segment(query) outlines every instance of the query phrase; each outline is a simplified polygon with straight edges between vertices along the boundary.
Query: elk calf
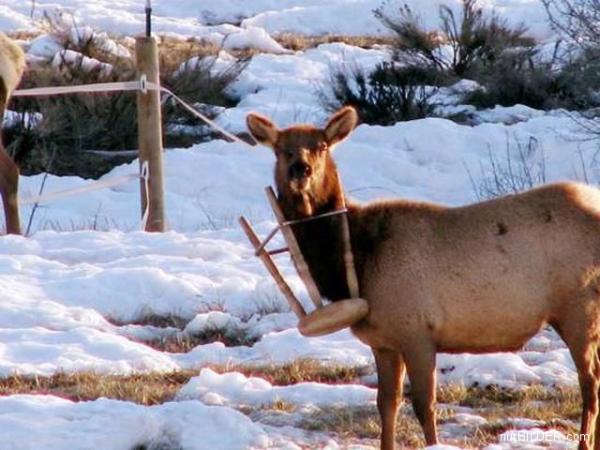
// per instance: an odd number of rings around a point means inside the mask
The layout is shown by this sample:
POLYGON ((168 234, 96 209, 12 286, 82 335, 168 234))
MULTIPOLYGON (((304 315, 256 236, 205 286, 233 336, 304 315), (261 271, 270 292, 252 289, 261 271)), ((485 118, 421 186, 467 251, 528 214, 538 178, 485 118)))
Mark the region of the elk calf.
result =
MULTIPOLYGON (((463 207, 451 208, 433 204, 400 200, 348 205, 352 244, 362 297, 368 301, 370 310, 366 318, 352 326, 353 334, 372 348, 377 366, 379 385, 377 402, 382 422, 381 449, 394 449, 396 418, 402 396, 402 382, 406 370, 410 378, 413 408, 424 431, 426 443, 432 445, 438 443, 434 409, 436 384, 435 353, 517 351, 547 323, 565 340, 578 371, 583 401, 582 434, 589 434, 592 440, 580 442, 579 449, 600 448, 600 421, 598 417, 600 372, 600 191, 582 184, 562 183, 542 187, 523 193, 463 207)), ((339 188, 337 168, 332 157, 334 146, 348 136, 358 122, 356 112, 348 106, 336 113, 323 129, 305 124, 279 129, 266 117, 256 114, 247 116, 248 129, 257 141, 273 149, 276 157, 275 177, 280 203, 288 219, 297 219, 333 211, 343 205, 344 194, 339 188)), ((333 301, 349 298, 343 259, 340 217, 336 216, 295 225, 293 229, 315 282, 323 295, 333 301)))
MULTIPOLYGON (((25 57, 21 48, 6 36, 0 32, 0 129, 11 93, 15 90, 22 76, 25 66, 25 57)), ((18 188, 19 170, 17 166, 6 152, 0 140, 0 193, 3 202, 7 234, 20 234, 20 222, 18 204, 18 188)))

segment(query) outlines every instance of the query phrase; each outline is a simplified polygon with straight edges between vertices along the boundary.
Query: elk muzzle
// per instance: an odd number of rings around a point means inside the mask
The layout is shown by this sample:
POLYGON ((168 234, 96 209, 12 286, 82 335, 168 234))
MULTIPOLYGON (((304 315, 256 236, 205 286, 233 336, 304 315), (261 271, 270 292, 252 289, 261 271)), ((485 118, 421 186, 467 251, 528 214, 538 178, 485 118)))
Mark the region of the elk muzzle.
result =
POLYGON ((308 182, 313 172, 313 171, 310 165, 302 161, 298 161, 289 166, 288 173, 288 178, 290 183, 290 187, 294 190, 299 191, 304 190, 308 186, 308 182))
POLYGON ((295 162, 290 166, 289 171, 289 179, 296 179, 307 178, 312 175, 312 168, 307 163, 303 162, 295 162))

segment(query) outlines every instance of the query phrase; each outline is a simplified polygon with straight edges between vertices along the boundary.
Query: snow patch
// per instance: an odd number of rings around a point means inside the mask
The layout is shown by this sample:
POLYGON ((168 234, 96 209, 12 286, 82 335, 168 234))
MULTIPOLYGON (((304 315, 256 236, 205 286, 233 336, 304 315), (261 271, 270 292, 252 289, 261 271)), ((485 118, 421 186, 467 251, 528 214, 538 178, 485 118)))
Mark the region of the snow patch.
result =
POLYGON ((376 400, 376 390, 358 385, 330 385, 318 383, 300 383, 288 386, 274 386, 264 379, 255 377, 247 377, 237 372, 230 372, 223 374, 219 374, 210 369, 202 369, 199 376, 192 378, 180 391, 177 395, 177 399, 199 399, 207 404, 226 405, 246 405, 259 406, 272 405, 279 401, 296 405, 339 406, 363 405, 376 400))

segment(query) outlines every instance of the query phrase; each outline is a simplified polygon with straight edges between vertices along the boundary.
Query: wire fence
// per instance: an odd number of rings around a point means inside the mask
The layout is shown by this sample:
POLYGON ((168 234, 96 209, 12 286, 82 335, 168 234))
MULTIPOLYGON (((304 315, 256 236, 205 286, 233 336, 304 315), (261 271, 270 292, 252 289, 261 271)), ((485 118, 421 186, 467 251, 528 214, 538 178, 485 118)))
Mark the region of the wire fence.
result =
MULTIPOLYGON (((101 83, 67 86, 53 86, 16 90, 11 96, 17 98, 99 93, 136 92, 146 93, 152 90, 157 91, 168 96, 190 113, 223 135, 229 140, 243 145, 252 148, 250 144, 230 132, 197 110, 170 90, 154 83, 148 82, 144 75, 137 81, 101 83)), ((21 205, 41 204, 68 197, 117 186, 135 179, 142 179, 145 185, 146 201, 146 206, 142 219, 141 226, 144 230, 147 224, 149 211, 148 187, 150 175, 148 162, 144 161, 140 169, 140 173, 129 174, 124 176, 105 179, 90 183, 88 185, 19 199, 21 205)))

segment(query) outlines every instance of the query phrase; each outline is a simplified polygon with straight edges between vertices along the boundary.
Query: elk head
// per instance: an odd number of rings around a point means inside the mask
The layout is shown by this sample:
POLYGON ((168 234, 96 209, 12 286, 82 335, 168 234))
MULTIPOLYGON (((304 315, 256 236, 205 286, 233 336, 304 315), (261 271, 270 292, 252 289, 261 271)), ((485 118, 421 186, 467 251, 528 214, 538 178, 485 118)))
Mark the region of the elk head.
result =
POLYGON ((331 155, 335 145, 344 140, 356 126, 358 119, 356 111, 351 107, 344 107, 332 116, 324 128, 307 125, 296 125, 280 130, 269 118, 253 112, 247 116, 247 125, 251 134, 257 142, 272 148, 276 156, 275 181, 284 212, 289 219, 301 218, 339 208, 343 203, 343 193, 340 192, 338 175, 335 163, 331 155))

